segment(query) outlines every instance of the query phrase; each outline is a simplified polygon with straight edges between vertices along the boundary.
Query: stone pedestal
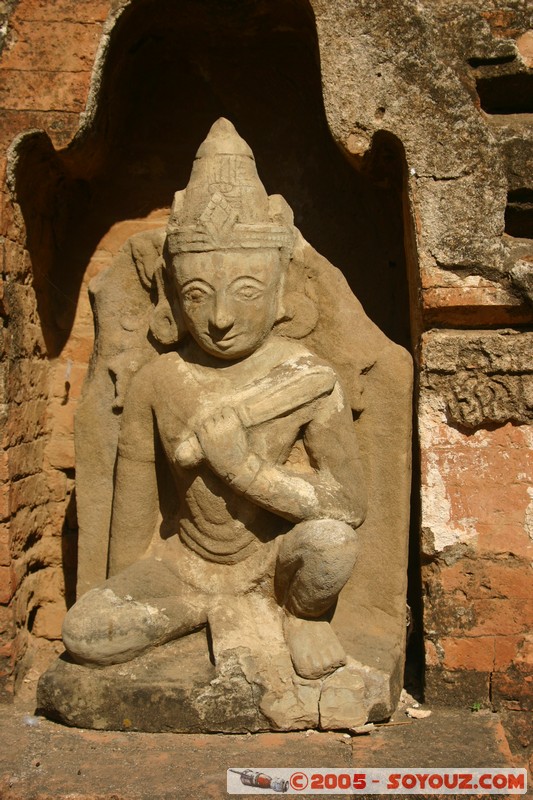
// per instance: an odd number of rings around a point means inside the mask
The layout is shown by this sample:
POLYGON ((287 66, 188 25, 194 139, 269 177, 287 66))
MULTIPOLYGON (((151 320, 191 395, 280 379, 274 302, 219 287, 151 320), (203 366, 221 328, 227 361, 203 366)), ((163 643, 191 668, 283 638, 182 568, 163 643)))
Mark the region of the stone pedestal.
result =
POLYGON ((66 654, 56 661, 40 679, 37 697, 38 708, 48 716, 71 726, 104 730, 168 731, 194 733, 205 732, 243 733, 274 729, 280 730, 325 729, 350 729, 365 723, 368 717, 378 721, 387 710, 379 699, 386 685, 386 674, 360 666, 352 659, 347 666, 320 680, 305 680, 292 673, 292 679, 281 685, 267 687, 250 679, 250 653, 236 654, 216 670, 211 658, 205 631, 200 631, 156 649, 127 663, 92 669, 73 663, 66 654))

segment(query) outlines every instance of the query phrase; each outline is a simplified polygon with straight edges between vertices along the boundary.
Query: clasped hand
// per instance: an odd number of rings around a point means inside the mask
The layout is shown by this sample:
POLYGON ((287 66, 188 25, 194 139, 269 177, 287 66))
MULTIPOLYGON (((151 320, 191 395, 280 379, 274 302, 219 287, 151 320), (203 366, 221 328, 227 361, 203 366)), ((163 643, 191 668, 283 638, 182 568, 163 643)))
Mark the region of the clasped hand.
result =
POLYGON ((237 412, 229 406, 225 406, 203 421, 196 430, 196 435, 201 447, 205 460, 218 475, 222 477, 232 476, 238 473, 249 454, 249 450, 246 430, 237 412))

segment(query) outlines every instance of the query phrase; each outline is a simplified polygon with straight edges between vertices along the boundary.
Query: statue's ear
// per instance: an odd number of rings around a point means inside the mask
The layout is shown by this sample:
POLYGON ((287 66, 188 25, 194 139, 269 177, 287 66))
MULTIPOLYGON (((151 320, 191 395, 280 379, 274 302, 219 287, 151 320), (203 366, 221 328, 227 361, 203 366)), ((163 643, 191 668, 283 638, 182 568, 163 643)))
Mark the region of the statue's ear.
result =
POLYGON ((290 263, 278 299, 278 313, 276 325, 276 331, 286 337, 298 339, 304 338, 313 331, 318 321, 319 311, 318 306, 314 299, 307 294, 304 287, 309 283, 306 279, 303 263, 293 259, 290 263))
POLYGON ((151 315, 150 322, 150 329, 155 338, 164 345, 176 344, 180 336, 180 327, 176 318, 178 311, 178 304, 172 287, 167 277, 163 259, 160 259, 158 264, 154 272, 154 281, 157 294, 157 299, 155 307, 151 315))

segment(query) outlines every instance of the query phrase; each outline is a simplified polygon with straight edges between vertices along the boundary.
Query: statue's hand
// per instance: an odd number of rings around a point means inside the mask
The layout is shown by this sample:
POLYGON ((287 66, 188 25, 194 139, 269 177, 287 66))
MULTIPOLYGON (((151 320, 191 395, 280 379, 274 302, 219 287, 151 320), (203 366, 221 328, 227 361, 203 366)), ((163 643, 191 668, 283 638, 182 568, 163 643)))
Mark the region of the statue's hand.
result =
POLYGON ((231 480, 240 472, 249 454, 249 450, 246 431, 237 413, 233 408, 226 406, 204 421, 199 427, 196 432, 205 459, 214 471, 223 478, 231 480))

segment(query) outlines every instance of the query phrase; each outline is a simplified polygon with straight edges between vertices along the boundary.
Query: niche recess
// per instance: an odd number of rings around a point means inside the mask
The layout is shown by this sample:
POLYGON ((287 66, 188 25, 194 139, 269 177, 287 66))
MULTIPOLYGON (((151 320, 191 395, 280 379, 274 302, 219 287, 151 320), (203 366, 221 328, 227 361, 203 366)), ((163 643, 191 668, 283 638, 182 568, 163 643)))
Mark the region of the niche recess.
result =
MULTIPOLYGON (((67 149, 55 152, 45 133, 29 134, 20 150, 16 171, 17 198, 25 219, 39 313, 50 358, 64 361, 72 338, 87 336, 86 354, 90 353, 90 335, 76 329, 77 308, 84 301, 86 276, 97 271, 102 240, 117 223, 132 221, 126 235, 133 234, 151 214, 169 208, 174 192, 186 186, 196 150, 212 124, 220 115, 230 119, 255 153, 259 173, 269 193, 282 193, 294 210, 296 224, 311 244, 342 271, 368 314, 391 339, 410 348, 409 298, 404 238, 405 184, 405 159, 401 143, 388 133, 377 134, 370 152, 356 164, 338 147, 330 134, 323 105, 317 35, 313 13, 307 0, 260 0, 251 3, 222 0, 134 0, 118 18, 111 33, 92 120, 67 149)), ((65 578, 69 586, 73 580, 68 568, 65 578)))
POLYGON ((26 145, 18 166, 18 196, 25 217, 40 313, 50 355, 59 355, 70 334, 82 278, 90 260, 105 232, 119 220, 143 218, 155 209, 169 207, 174 191, 186 185, 195 152, 215 118, 226 115, 250 144, 256 156, 259 173, 269 192, 282 193, 294 209, 296 222, 308 241, 344 272, 370 317, 393 339, 409 346, 409 307, 406 281, 401 202, 403 153, 379 136, 362 172, 355 169, 331 138, 323 107, 317 37, 313 14, 307 0, 241 3, 206 0, 136 0, 121 14, 112 31, 92 125, 65 150, 55 153, 46 135, 37 135, 26 145))

